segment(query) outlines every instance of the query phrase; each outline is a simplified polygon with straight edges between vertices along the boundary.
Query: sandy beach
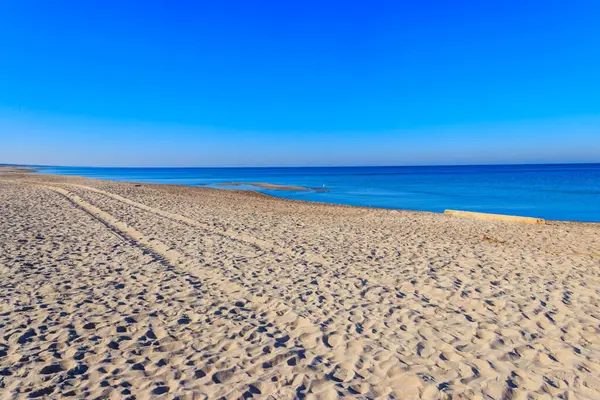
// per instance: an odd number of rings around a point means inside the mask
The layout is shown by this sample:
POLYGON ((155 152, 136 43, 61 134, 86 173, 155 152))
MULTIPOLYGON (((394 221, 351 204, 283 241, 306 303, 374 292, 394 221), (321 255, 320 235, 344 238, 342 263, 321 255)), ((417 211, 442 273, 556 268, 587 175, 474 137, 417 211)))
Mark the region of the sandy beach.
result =
POLYGON ((439 214, 315 204, 284 200, 252 192, 94 180, 85 178, 32 174, 4 167, 0 172, 0 398, 179 398, 184 399, 291 398, 496 399, 600 399, 600 224, 558 222, 536 225, 465 219, 439 214))

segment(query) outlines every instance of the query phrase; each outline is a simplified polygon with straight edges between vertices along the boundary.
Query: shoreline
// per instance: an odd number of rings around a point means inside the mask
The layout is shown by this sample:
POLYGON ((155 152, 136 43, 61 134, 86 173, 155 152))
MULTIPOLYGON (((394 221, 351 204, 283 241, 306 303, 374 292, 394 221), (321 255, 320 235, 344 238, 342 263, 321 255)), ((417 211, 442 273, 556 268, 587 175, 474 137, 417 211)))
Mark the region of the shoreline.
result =
MULTIPOLYGON (((439 212, 414 209, 408 209, 385 207, 357 205, 319 201, 296 199, 284 198, 271 193, 266 193, 258 190, 246 189, 232 189, 220 188, 216 186, 234 186, 247 185, 265 189, 287 191, 315 191, 320 192, 319 188, 315 189, 307 187, 290 185, 282 185, 258 182, 220 182, 213 185, 215 186, 201 185, 192 185, 146 182, 108 180, 97 178, 92 178, 76 175, 67 175, 39 173, 37 168, 31 167, 15 167, 13 168, 23 170, 19 172, 41 175, 61 177, 73 177, 85 179, 94 179, 102 181, 121 182, 140 184, 175 186, 190 187, 201 189, 207 189, 222 190, 246 193, 255 193, 284 201, 301 202, 311 204, 318 204, 339 207, 348 207, 377 210, 386 210, 399 212, 420 213, 429 213, 439 215, 443 215, 446 210, 440 211, 439 212)), ((545 219, 547 224, 558 223, 583 224, 600 225, 600 221, 559 220, 553 219, 545 219)), ((486 212, 482 214, 522 218, 540 218, 527 215, 516 215, 486 212)), ((471 210, 461 209, 462 212, 475 212, 471 210)), ((6 167, 0 166, 0 172, 6 167)), ((326 188, 325 192, 330 192, 326 188)))
MULTIPOLYGON (((9 171, 9 173, 21 174, 35 176, 45 176, 60 180, 60 179, 89 180, 113 184, 128 184, 137 187, 147 186, 151 187, 155 186, 167 188, 171 188, 189 189, 203 191, 212 191, 225 194, 232 193, 253 198, 262 198, 282 203, 299 204, 309 207, 313 206, 336 209, 361 211, 397 215, 405 214, 419 216, 429 216, 440 217, 444 220, 451 219, 459 219, 470 220, 470 218, 466 218, 451 216, 444 211, 440 212, 371 206, 353 205, 338 203, 285 198, 271 193, 266 193, 258 190, 246 189, 229 189, 199 185, 192 185, 146 182, 125 181, 109 180, 97 178, 93 178, 77 175, 68 175, 37 173, 38 169, 33 167, 14 167, 15 171, 9 171)), ((561 220, 546 219, 544 224, 549 226, 556 225, 586 226, 600 229, 600 222, 591 221, 561 220)), ((523 225, 519 222, 498 221, 495 217, 488 219, 477 219, 481 222, 495 223, 502 225, 523 225)), ((499 216, 503 217, 532 218, 527 216, 515 216, 504 214, 487 213, 492 217, 499 216)), ((0 179, 2 176, 2 172, 5 167, 0 166, 0 179)), ((472 213, 470 211, 460 210, 460 212, 472 213)))

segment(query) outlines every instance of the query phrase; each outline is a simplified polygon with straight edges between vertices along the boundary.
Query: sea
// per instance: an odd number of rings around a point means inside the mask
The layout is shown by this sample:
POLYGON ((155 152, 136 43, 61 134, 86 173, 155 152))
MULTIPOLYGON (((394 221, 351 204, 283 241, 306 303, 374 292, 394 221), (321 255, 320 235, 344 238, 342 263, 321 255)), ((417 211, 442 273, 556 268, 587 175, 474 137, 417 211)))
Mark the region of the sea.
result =
POLYGON ((121 181, 172 184, 242 190, 254 190, 282 198, 315 202, 396 209, 438 212, 450 209, 536 217, 554 220, 566 220, 592 222, 600 222, 600 164, 538 164, 534 165, 421 166, 347 167, 209 168, 115 168, 93 167, 38 167, 38 173, 82 176, 86 177, 121 181), (312 190, 295 190, 287 191, 259 188, 246 183, 265 183, 306 187, 312 190), (232 182, 240 185, 226 185, 232 182))

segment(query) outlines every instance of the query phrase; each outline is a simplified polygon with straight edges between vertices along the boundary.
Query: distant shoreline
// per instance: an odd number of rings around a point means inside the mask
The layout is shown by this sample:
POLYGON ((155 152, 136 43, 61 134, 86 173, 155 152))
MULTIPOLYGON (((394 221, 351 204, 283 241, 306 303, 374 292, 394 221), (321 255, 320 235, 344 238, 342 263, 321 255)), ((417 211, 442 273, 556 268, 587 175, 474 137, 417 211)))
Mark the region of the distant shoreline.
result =
MULTIPOLYGON (((240 193, 251 193, 254 195, 263 196, 280 201, 338 208, 344 208, 370 210, 376 210, 388 212, 427 214, 443 215, 445 213, 435 211, 395 208, 364 205, 352 205, 340 203, 333 203, 322 201, 310 201, 283 197, 257 190, 230 189, 220 188, 217 186, 239 186, 246 185, 255 187, 259 189, 264 189, 278 191, 316 191, 314 189, 307 187, 288 185, 283 185, 255 182, 226 182, 214 184, 213 186, 176 184, 148 182, 124 181, 109 179, 97 178, 93 178, 77 175, 45 174, 36 174, 37 168, 0 166, 0 177, 3 173, 13 174, 30 174, 33 176, 44 176, 58 178, 73 179, 77 180, 82 179, 86 180, 89 179, 110 183, 128 183, 136 186, 147 185, 157 185, 169 187, 180 187, 203 190, 213 190, 218 192, 227 193, 235 192, 240 193)), ((563 219, 550 219, 546 219, 548 224, 558 223, 600 225, 600 222, 592 221, 582 221, 563 219)), ((483 213, 485 214, 505 216, 512 217, 512 216, 529 218, 525 215, 516 215, 497 213, 483 213)))
POLYGON ((600 216, 594 203, 598 190, 594 183, 596 178, 600 182, 600 165, 573 165, 536 166, 428 167, 336 168, 258 169, 134 168, 39 168, 36 172, 40 174, 57 174, 65 176, 81 176, 111 180, 135 182, 151 182, 163 184, 178 184, 228 189, 253 190, 288 199, 378 208, 435 212, 440 213, 447 209, 568 221, 600 222, 600 216))
POLYGON ((15 173, 31 173, 36 172, 40 168, 22 166, 2 165, 0 165, 0 169, 2 172, 15 173))

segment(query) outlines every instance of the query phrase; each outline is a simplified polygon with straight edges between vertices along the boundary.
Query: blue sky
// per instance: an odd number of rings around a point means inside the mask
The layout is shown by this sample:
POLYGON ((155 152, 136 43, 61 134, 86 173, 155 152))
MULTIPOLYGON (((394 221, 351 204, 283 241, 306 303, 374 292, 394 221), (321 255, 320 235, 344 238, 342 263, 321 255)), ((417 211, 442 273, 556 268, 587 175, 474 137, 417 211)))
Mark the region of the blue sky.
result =
POLYGON ((0 163, 138 166, 337 165, 387 165, 558 162, 600 162, 600 2, 592 1, 437 1, 301 2, 261 1, 167 2, 100 1, 0 1, 0 163))

